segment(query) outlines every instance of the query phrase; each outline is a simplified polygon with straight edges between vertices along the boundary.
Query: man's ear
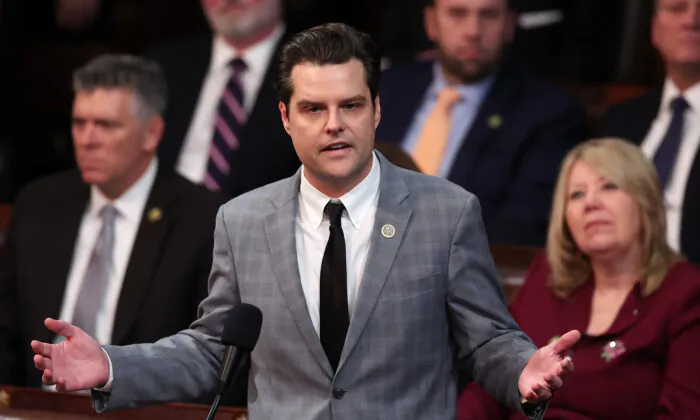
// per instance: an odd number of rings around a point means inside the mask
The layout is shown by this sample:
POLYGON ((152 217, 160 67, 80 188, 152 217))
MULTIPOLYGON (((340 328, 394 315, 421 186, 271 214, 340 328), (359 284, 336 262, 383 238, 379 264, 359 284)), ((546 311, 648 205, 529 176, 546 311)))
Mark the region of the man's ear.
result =
POLYGON ((153 115, 148 122, 145 128, 145 137, 144 148, 149 152, 155 152, 162 137, 164 130, 165 125, 164 120, 160 115, 153 115))
POLYGON ((424 25, 424 29, 428 39, 434 42, 438 39, 438 32, 436 18, 437 20, 435 9, 433 5, 428 5, 423 9, 424 25))
POLYGON ((374 106, 374 120, 375 130, 376 130, 380 122, 381 118, 381 109, 380 98, 379 94, 375 97, 374 106))
POLYGON ((289 121, 289 116, 287 107, 285 103, 281 101, 280 101, 278 105, 278 106, 280 113, 281 118, 284 128, 288 135, 292 135, 290 134, 289 121))
POLYGON ((519 20, 520 16, 517 12, 513 11, 508 11, 507 22, 506 22, 504 38, 508 44, 513 42, 518 25, 519 20))

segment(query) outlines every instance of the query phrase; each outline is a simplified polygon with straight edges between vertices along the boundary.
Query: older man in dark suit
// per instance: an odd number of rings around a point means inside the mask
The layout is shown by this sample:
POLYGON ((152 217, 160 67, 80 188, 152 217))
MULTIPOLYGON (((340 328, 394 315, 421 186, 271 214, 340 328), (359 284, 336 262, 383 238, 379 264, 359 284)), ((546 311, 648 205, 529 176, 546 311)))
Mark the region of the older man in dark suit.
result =
POLYGON ((166 104, 166 86, 158 65, 139 58, 126 56, 102 56, 76 72, 74 80, 75 97, 73 108, 72 133, 79 170, 53 175, 25 187, 14 204, 6 239, 0 251, 0 383, 24 386, 41 386, 41 376, 32 366, 31 351, 24 342, 37 337, 50 342, 59 338, 43 328, 43 318, 56 315, 79 324, 101 343, 128 344, 153 341, 185 328, 196 318, 198 305, 207 292, 207 278, 211 268, 214 220, 220 200, 211 192, 162 167, 154 155, 163 130, 162 112, 166 104))
POLYGON ((274 90, 275 62, 281 41, 286 38, 291 30, 284 24, 282 0, 264 0, 256 2, 224 1, 201 1, 214 35, 191 38, 155 49, 147 54, 161 64, 173 93, 165 114, 166 129, 158 152, 163 165, 174 168, 186 178, 232 197, 293 174, 300 165, 290 140, 279 121, 277 113, 277 98, 274 90))

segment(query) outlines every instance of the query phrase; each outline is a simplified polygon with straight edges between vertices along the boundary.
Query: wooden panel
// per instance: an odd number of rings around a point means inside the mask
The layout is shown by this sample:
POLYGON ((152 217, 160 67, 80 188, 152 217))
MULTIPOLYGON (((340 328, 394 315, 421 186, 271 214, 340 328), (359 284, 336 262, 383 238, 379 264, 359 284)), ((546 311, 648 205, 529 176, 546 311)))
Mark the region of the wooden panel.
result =
POLYGON ((631 85, 608 85, 604 87, 603 102, 608 107, 616 104, 639 96, 646 92, 648 88, 643 86, 631 85))
POLYGON ((0 420, 92 420, 96 418, 92 416, 85 416, 73 414, 60 414, 55 412, 35 410, 0 409, 0 420))
POLYGON ((0 204, 0 246, 4 240, 4 233, 10 218, 11 209, 11 205, 4 205, 0 204))
MULTIPOLYGON (((93 411, 90 397, 85 394, 74 393, 70 394, 45 391, 36 389, 9 387, 0 387, 0 420, 7 418, 36 419, 74 419, 78 420, 99 419, 118 419, 141 420, 159 419, 200 420, 206 417, 210 407, 204 405, 176 403, 155 406, 133 410, 127 410, 98 414, 93 411)), ((243 408, 221 407, 217 413, 216 420, 246 420, 246 412, 243 408)))
POLYGON ((636 97, 644 93, 649 88, 644 86, 617 84, 604 84, 602 85, 565 85, 559 86, 564 90, 574 97, 585 109, 590 125, 592 132, 597 132, 600 121, 611 106, 623 101, 636 97))
POLYGON ((4 230, 4 229, 9 221, 10 216, 11 212, 11 205, 7 204, 0 204, 0 231, 4 230))

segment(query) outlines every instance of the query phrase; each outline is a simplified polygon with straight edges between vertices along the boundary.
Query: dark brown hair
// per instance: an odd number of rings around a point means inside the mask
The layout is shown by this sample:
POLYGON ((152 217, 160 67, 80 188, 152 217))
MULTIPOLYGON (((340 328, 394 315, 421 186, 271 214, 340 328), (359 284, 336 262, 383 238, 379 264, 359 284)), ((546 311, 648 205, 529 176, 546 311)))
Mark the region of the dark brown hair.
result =
POLYGON ((294 36, 283 46, 280 56, 278 79, 276 87, 279 95, 279 100, 288 105, 293 92, 293 85, 291 79, 292 70, 297 64, 310 63, 317 65, 338 64, 348 63, 351 59, 356 59, 363 63, 366 81, 374 103, 378 93, 380 72, 380 55, 374 40, 367 34, 357 30, 350 26, 342 23, 330 23, 311 28, 298 33, 294 36))

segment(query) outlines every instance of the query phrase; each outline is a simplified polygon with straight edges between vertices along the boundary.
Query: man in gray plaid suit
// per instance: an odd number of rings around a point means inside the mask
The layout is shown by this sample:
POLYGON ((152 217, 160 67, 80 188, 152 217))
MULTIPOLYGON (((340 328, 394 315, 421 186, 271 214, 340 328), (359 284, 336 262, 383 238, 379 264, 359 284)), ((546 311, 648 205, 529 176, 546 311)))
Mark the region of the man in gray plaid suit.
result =
POLYGON ((343 24, 329 24, 301 32, 286 44, 281 55, 279 90, 281 119, 304 166, 294 176, 241 196, 222 206, 218 214, 209 295, 200 306, 200 318, 187 330, 152 344, 102 348, 81 330, 62 321, 47 319, 46 327, 67 338, 60 345, 32 342, 37 368, 43 371, 43 381, 65 391, 92 388, 97 411, 131 408, 163 402, 190 400, 215 389, 225 348, 220 340, 225 319, 231 308, 243 301, 260 307, 264 316, 260 338, 252 356, 249 380, 248 408, 251 419, 451 419, 456 417, 456 371, 460 367, 507 406, 541 418, 548 399, 574 365, 565 354, 581 335, 573 330, 551 345, 538 350, 510 318, 487 244, 477 197, 444 180, 397 168, 373 150, 374 133, 381 116, 378 88, 379 58, 371 38, 343 24))

